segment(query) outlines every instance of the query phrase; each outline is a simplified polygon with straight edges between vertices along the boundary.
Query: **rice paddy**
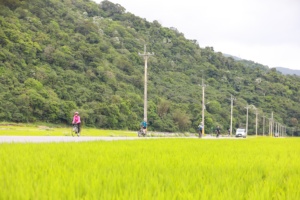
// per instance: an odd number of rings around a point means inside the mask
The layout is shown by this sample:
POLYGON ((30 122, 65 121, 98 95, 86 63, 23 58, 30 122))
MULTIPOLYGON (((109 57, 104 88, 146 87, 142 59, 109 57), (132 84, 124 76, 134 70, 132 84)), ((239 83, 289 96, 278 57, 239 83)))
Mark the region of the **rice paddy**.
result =
MULTIPOLYGON (((71 136, 72 132, 72 127, 58 127, 39 125, 28 125, 20 124, 6 125, 0 124, 0 137, 1 135, 10 136, 29 136, 27 135, 34 136, 71 136)), ((89 128, 83 127, 81 133, 82 136, 113 136, 136 136, 138 131, 111 130, 102 130, 94 128, 89 128)))
POLYGON ((300 140, 296 138, 257 138, 233 140, 208 140, 192 138, 163 138, 159 139, 153 139, 129 141, 106 141, 74 143, 20 144, 16 143, 8 144, 0 144, 0 199, 127 199, 241 199, 300 199, 300 192, 299 188, 300 182, 300 140))

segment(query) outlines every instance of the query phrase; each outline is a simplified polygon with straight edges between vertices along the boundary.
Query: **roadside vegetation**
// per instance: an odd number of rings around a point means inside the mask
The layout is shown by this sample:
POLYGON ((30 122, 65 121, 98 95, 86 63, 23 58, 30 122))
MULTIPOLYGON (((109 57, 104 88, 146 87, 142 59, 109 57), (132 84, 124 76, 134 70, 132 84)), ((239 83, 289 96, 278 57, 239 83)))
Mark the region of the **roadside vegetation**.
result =
MULTIPOLYGON (((0 136, 55 136, 71 136, 72 131, 72 127, 71 126, 52 124, 44 124, 46 123, 40 124, 32 124, 12 123, 0 123, 0 136)), ((86 127, 82 128, 81 136, 112 136, 110 137, 119 136, 137 136, 137 131, 123 130, 109 130, 86 127)))

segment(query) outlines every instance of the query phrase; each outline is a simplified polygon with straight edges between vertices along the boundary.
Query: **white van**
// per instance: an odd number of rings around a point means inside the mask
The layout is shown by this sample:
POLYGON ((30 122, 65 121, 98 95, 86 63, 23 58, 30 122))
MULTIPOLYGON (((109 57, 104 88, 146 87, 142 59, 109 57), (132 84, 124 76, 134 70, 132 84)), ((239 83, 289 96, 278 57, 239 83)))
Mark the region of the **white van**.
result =
POLYGON ((236 137, 241 137, 246 138, 247 134, 245 129, 238 128, 236 131, 236 137))

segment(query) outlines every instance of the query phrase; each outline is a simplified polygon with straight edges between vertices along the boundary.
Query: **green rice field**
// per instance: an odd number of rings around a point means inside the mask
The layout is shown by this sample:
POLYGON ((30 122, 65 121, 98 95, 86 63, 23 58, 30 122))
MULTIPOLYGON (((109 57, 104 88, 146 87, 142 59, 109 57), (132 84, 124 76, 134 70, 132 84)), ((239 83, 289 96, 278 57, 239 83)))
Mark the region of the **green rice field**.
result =
MULTIPOLYGON (((29 124, 31 125, 18 124, 6 125, 0 124, 0 137, 1 135, 12 136, 63 136, 71 136, 72 129, 71 125, 70 127, 56 127, 41 125, 35 125, 29 124)), ((137 131, 133 131, 113 130, 104 130, 93 128, 87 128, 83 127, 81 133, 82 136, 132 136, 136 136, 137 135, 137 131)))
POLYGON ((214 139, 210 140, 193 138, 168 138, 122 141, 105 141, 74 143, 43 143, 39 144, 33 143, 0 143, 0 199, 6 200, 31 199, 93 199, 109 200, 162 199, 172 200, 191 199, 232 199, 236 200, 245 199, 253 200, 284 199, 296 200, 300 198, 300 139, 294 138, 259 138, 235 139, 214 139))

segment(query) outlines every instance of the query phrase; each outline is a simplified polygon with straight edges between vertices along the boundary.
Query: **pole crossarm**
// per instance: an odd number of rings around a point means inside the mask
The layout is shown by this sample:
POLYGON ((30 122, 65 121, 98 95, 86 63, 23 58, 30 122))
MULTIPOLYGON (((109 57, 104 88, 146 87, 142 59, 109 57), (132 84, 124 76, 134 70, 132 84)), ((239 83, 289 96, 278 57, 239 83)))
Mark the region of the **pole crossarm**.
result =
POLYGON ((155 55, 154 54, 153 52, 151 53, 147 52, 146 49, 146 45, 144 45, 144 52, 142 53, 138 53, 138 55, 143 56, 144 60, 146 60, 150 57, 155 55))
POLYGON ((257 109, 254 105, 250 104, 252 105, 248 105, 250 109, 256 110, 257 109))

